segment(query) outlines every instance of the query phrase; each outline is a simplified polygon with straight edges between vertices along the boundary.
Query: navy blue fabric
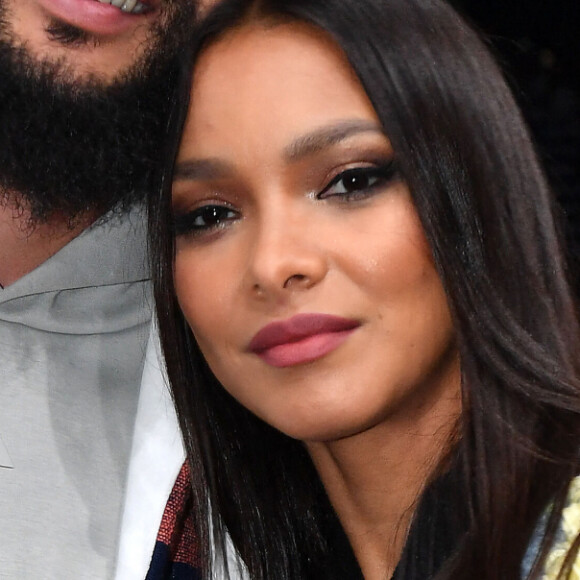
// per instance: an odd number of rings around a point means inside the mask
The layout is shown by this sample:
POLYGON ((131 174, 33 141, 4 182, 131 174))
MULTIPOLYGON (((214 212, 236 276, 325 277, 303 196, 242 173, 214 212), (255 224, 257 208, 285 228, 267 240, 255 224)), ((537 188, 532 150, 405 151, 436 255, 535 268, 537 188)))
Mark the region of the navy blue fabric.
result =
POLYGON ((145 580, 202 580, 202 578, 200 570, 185 563, 171 561, 171 555, 169 546, 163 543, 158 541, 155 546, 149 570, 145 580))

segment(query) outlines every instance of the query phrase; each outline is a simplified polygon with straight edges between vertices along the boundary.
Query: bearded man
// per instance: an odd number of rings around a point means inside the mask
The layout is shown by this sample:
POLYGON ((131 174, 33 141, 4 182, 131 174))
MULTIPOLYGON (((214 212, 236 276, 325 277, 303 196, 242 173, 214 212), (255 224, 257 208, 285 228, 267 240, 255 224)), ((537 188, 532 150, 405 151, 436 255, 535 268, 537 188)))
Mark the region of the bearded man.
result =
POLYGON ((186 0, 37 0, 0 0, 0 576, 4 579, 124 579, 145 577, 164 505, 184 456, 169 400, 161 389, 154 362, 145 364, 145 382, 141 385, 151 317, 143 211, 140 202, 150 184, 167 119, 175 56, 195 14, 186 0))

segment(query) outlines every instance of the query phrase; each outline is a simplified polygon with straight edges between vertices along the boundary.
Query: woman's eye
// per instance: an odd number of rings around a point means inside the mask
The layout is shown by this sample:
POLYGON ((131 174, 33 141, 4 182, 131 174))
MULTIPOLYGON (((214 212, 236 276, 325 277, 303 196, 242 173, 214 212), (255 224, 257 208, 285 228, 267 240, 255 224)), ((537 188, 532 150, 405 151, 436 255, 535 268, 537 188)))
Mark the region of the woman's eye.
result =
POLYGON ((205 205, 183 215, 176 215, 174 218, 174 231, 176 236, 191 234, 200 234, 210 230, 217 229, 238 218, 238 212, 226 206, 218 205, 205 205))
POLYGON ((380 166, 372 166, 355 168, 344 171, 335 177, 324 189, 318 196, 319 199, 326 199, 334 196, 346 198, 347 199, 359 197, 363 197, 368 194, 372 193, 374 189, 382 187, 392 180, 396 173, 395 167, 393 161, 380 166))

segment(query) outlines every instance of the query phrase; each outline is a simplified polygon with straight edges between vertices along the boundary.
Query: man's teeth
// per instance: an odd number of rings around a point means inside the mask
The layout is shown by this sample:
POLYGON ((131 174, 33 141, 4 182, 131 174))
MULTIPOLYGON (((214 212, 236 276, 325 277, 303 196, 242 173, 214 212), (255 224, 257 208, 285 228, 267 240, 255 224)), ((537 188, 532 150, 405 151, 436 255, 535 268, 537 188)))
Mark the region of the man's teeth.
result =
POLYGON ((147 5, 143 3, 138 0, 97 0, 102 3, 110 4, 119 8, 124 12, 134 14, 140 14, 148 9, 147 5))

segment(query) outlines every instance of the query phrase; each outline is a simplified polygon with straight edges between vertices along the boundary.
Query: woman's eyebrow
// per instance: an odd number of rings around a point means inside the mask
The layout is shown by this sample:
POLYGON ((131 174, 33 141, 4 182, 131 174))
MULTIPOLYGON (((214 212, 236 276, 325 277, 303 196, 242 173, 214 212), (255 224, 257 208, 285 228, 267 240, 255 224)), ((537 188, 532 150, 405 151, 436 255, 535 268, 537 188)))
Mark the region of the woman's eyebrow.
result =
POLYGON ((316 153, 323 149, 339 142, 357 133, 368 132, 377 132, 384 136, 384 131, 379 123, 374 121, 354 119, 356 120, 345 120, 333 125, 320 128, 297 138, 284 148, 284 157, 287 162, 296 162, 309 155, 316 153))
POLYGON ((229 176, 233 173, 233 169, 231 165, 225 161, 217 158, 207 158, 203 159, 196 159, 179 162, 175 165, 173 176, 173 180, 204 180, 221 178, 229 176))
MULTIPOLYGON (((374 132, 384 135, 383 129, 379 123, 372 121, 355 119, 342 121, 333 125, 319 128, 297 138, 284 148, 283 155, 285 160, 290 163, 298 161, 305 157, 341 141, 357 133, 374 132)), ((206 158, 187 160, 177 163, 174 169, 173 180, 200 180, 217 179, 231 176, 234 171, 233 167, 225 160, 218 158, 206 158)))

